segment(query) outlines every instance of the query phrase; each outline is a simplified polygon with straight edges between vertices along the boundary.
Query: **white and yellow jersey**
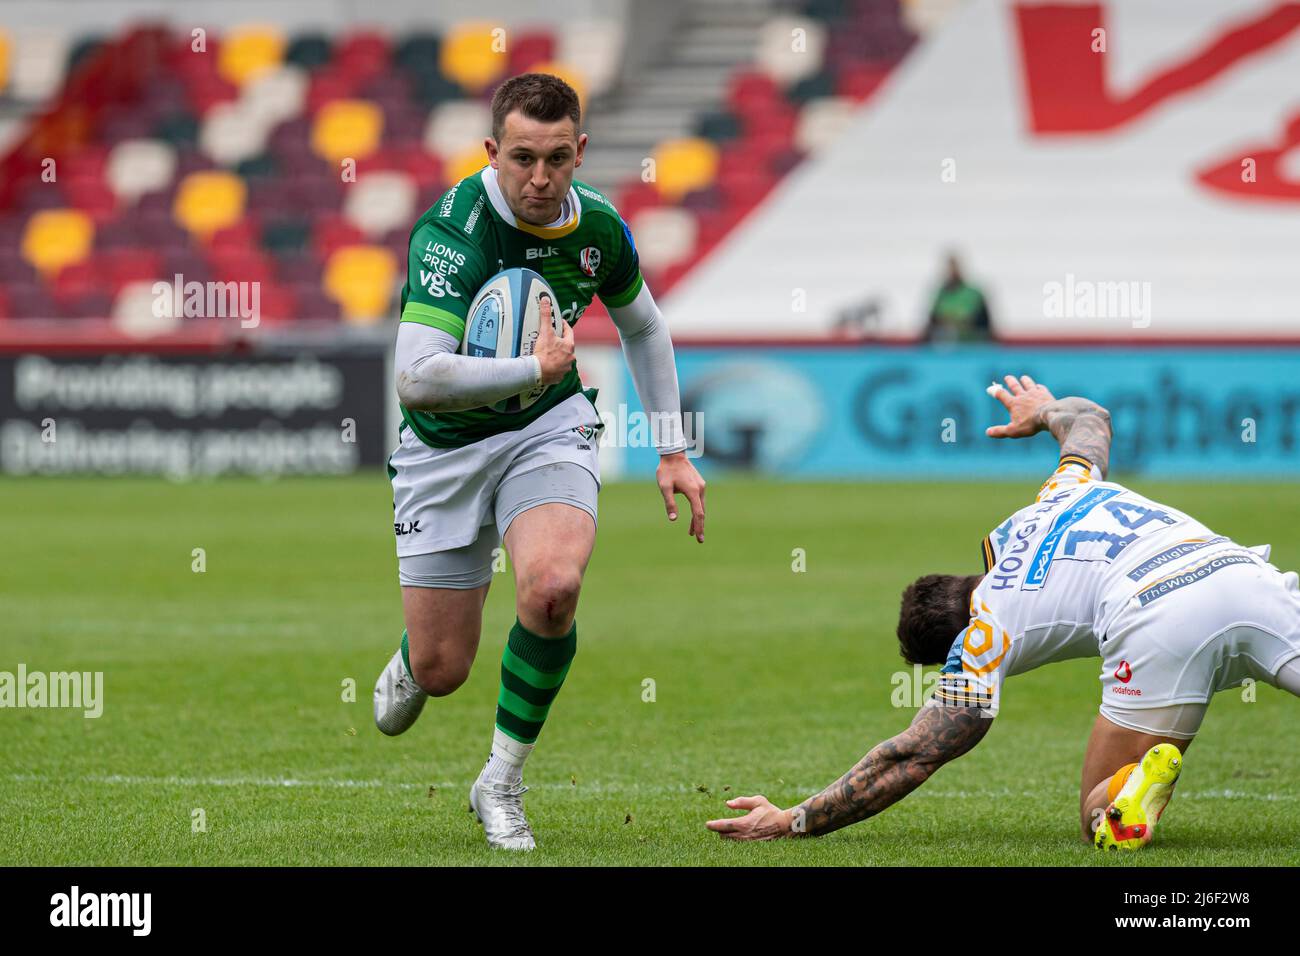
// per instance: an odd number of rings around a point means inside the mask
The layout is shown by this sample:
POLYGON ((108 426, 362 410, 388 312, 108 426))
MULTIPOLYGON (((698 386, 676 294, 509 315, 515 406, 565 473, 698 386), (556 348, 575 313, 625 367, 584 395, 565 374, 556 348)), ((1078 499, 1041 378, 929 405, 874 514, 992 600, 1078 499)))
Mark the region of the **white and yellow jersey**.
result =
POLYGON ((1013 514, 983 541, 986 575, 971 595, 970 623, 956 638, 945 663, 936 701, 996 709, 1002 679, 1054 661, 1099 656, 1110 622, 1130 603, 1154 600, 1185 570, 1209 559, 1247 561, 1260 559, 1184 513, 1152 501, 1116 483, 1102 480, 1100 471, 1083 458, 1065 455, 1038 493, 1035 503, 1013 514))

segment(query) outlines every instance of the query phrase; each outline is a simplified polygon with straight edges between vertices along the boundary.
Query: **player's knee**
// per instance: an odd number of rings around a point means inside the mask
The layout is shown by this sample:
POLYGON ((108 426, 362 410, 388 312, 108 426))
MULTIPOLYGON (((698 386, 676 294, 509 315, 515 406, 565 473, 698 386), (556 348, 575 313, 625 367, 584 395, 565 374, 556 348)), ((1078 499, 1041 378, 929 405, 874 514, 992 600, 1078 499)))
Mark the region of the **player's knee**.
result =
POLYGON ((431 696, 438 697, 449 695, 459 688, 468 678, 470 667, 469 663, 455 658, 443 656, 427 656, 422 658, 412 655, 411 662, 412 676, 421 689, 431 696))
POLYGON ((581 575, 575 570, 551 568, 531 576, 523 583, 519 597, 522 612, 531 619, 544 622, 551 627, 564 626, 574 616, 581 587, 581 575))

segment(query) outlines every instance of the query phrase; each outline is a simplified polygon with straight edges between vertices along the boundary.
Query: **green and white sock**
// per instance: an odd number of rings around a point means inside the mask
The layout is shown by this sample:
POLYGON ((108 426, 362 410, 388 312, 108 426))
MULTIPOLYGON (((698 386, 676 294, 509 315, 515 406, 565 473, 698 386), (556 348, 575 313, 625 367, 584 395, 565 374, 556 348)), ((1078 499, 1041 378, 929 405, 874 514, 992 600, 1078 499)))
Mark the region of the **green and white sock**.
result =
POLYGON ((406 671, 407 676, 413 680, 413 674, 410 663, 409 652, 409 646, 407 630, 404 628, 401 643, 401 655, 406 671))
POLYGON ((485 779, 516 784, 522 777, 522 767, 539 736, 552 704, 563 683, 576 652, 576 622, 564 636, 555 638, 543 637, 530 632, 516 619, 503 654, 495 729, 491 756, 484 770, 485 779))

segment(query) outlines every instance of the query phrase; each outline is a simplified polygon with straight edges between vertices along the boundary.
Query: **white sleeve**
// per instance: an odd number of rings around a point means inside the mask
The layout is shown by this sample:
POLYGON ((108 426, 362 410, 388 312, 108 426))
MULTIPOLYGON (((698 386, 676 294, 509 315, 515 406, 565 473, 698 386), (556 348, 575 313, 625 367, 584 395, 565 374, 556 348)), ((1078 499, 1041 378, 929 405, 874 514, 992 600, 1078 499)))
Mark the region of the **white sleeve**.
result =
POLYGON ((648 288, 643 284, 635 299, 625 306, 608 309, 619 334, 624 355, 630 369, 637 394, 643 407, 650 416, 655 447, 661 455, 683 452, 687 446, 683 433, 677 375, 673 348, 667 324, 654 301, 648 288))
POLYGON ((481 407, 518 394, 542 382, 540 361, 534 356, 506 359, 487 359, 457 354, 460 342, 449 333, 417 322, 399 322, 396 344, 394 370, 397 395, 406 408, 429 412, 449 412, 481 407))

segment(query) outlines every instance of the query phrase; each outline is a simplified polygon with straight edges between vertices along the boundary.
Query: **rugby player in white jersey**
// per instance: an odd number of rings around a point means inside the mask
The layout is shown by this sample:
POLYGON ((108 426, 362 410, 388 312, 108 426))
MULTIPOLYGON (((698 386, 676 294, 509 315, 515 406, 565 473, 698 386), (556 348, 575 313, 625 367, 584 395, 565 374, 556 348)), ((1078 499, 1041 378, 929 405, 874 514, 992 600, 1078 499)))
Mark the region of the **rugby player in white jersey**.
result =
POLYGON ((1008 377, 995 394, 1010 411, 1010 422, 986 430, 994 438, 1027 438, 1046 428, 1061 444, 1060 464, 1031 504, 1008 518, 984 541, 984 575, 925 575, 903 593, 898 633, 902 655, 910 663, 944 665, 935 693, 905 731, 879 744, 839 780, 793 809, 779 809, 761 795, 727 801, 746 815, 707 822, 724 839, 763 839, 824 834, 872 816, 906 796, 944 764, 974 748, 994 722, 1003 679, 1055 661, 1101 655, 1102 704, 1084 758, 1080 798, 1082 836, 1102 849, 1136 849, 1149 843, 1213 693, 1252 678, 1300 695, 1300 577, 1268 564, 1269 547, 1244 548, 1183 513, 1106 480, 1112 431, 1107 410, 1084 398, 1057 399, 1028 376, 1008 377))

